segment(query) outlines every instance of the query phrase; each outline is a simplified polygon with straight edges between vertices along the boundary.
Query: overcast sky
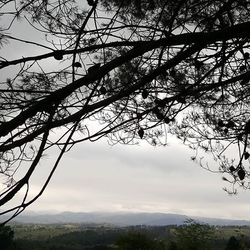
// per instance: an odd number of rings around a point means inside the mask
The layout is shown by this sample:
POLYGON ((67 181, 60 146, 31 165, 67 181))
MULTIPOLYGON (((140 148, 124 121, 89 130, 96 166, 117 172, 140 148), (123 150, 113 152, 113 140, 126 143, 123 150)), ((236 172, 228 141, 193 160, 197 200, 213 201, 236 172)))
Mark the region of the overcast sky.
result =
MULTIPOLYGON (((241 190, 237 196, 231 196, 221 189, 227 184, 221 179, 222 175, 208 172, 189 159, 194 153, 175 140, 171 140, 167 147, 153 147, 144 143, 138 146, 127 146, 123 145, 109 146, 104 140, 99 142, 81 144, 72 149, 72 151, 65 155, 50 184, 42 197, 28 209, 38 211, 80 211, 84 212, 93 211, 122 211, 178 213, 187 215, 239 219, 250 219, 250 191, 241 190)), ((46 156, 46 163, 41 164, 36 176, 33 180, 33 192, 37 191, 43 174, 52 162, 52 156, 46 156)))
MULTIPOLYGON (((167 147, 153 147, 143 143, 138 146, 127 146, 123 145, 109 146, 104 138, 103 140, 95 143, 85 142, 74 147, 70 152, 65 155, 50 184, 41 198, 28 208, 29 210, 38 211, 75 211, 79 212, 96 211, 130 211, 175 213, 198 216, 239 219, 250 219, 250 191, 241 190, 237 196, 230 196, 222 190, 226 184, 220 174, 214 174, 203 169, 197 164, 189 160, 193 153, 177 141, 172 139, 167 147)), ((52 165, 53 155, 47 155, 43 163, 39 165, 38 171, 32 181, 31 190, 33 195, 38 191, 44 177, 52 165)), ((35 55, 40 54, 37 49, 35 54, 33 49, 27 45, 23 50, 17 49, 17 45, 13 44, 13 48, 15 59, 20 57, 24 54, 35 55)), ((19 27, 16 34, 19 38, 25 29, 19 27)), ((2 50, 1 55, 9 54, 9 50, 2 50)), ((1 71, 2 76, 7 77, 6 71, 1 71)))

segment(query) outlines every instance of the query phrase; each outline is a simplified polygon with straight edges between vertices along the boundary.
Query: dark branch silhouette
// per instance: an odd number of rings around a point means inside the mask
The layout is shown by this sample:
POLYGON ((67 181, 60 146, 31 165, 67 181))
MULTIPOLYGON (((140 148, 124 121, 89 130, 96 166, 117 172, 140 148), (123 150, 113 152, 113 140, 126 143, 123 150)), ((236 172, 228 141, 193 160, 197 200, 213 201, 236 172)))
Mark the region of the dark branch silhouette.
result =
POLYGON ((107 136, 111 143, 133 144, 143 139, 154 145, 165 145, 166 133, 174 134, 196 152, 192 159, 198 162, 203 168, 223 174, 223 179, 231 185, 232 189, 225 189, 230 193, 236 193, 238 187, 249 188, 248 180, 249 176, 250 93, 249 48, 250 32, 250 4, 243 0, 203 1, 184 0, 176 1, 157 0, 125 1, 116 0, 84 1, 49 1, 37 0, 27 2, 5 1, 0 4, 1 23, 0 32, 0 43, 2 54, 0 58, 0 174, 2 183, 0 197, 1 214, 10 213, 11 220, 43 194, 64 153, 72 148, 75 144, 89 140, 94 141, 107 136), (50 153, 53 148, 59 148, 60 152, 51 171, 37 195, 30 197, 30 181, 44 155, 50 153), (216 168, 210 166, 204 158, 204 152, 214 157, 216 168), (21 202, 5 209, 17 194, 24 196, 21 202), (29 30, 21 37, 16 35, 16 27, 24 27, 29 30), (23 173, 22 178, 17 174, 18 170, 23 173))

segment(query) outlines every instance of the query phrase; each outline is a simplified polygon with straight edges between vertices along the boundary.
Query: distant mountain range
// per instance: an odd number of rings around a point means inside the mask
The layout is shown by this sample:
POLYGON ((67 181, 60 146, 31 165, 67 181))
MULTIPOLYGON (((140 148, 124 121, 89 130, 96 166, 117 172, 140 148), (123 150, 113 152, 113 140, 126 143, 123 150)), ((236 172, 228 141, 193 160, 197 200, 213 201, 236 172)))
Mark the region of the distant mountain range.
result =
MULTIPOLYGON (((56 214, 44 214, 32 212, 28 212, 20 215, 14 219, 14 222, 19 223, 49 224, 53 224, 58 223, 63 224, 68 223, 101 224, 111 224, 117 226, 126 226, 141 225, 156 226, 175 225, 179 225, 183 224, 186 219, 191 218, 197 221, 203 223, 207 223, 211 225, 226 226, 226 225, 230 226, 234 225, 237 226, 250 226, 250 221, 244 220, 236 220, 222 219, 212 218, 194 217, 190 217, 183 215, 176 214, 158 213, 108 213, 94 212, 86 213, 64 212, 56 214)), ((0 221, 1 220, 5 219, 0 217, 0 221)))

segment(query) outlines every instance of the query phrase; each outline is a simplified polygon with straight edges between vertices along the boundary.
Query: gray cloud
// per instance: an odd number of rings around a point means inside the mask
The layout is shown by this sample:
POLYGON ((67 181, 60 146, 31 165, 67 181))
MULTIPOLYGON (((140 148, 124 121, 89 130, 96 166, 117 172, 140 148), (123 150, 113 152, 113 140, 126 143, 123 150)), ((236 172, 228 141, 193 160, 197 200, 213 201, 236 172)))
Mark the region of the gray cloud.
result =
MULTIPOLYGON (((249 219, 249 203, 248 192, 242 192, 236 197, 227 195, 222 189, 225 184, 221 179, 220 175, 211 173, 201 168, 190 160, 192 153, 177 143, 165 148, 155 148, 146 145, 136 146, 118 146, 110 147, 105 142, 87 143, 87 142, 74 147, 70 153, 66 154, 45 193, 30 209, 35 210, 42 210, 55 209, 59 211, 69 210, 74 211, 137 211, 181 213, 196 216, 202 216, 249 219)), ((49 157, 40 167, 40 171, 32 181, 35 186, 34 191, 38 190, 38 183, 48 166, 53 157, 49 157)))

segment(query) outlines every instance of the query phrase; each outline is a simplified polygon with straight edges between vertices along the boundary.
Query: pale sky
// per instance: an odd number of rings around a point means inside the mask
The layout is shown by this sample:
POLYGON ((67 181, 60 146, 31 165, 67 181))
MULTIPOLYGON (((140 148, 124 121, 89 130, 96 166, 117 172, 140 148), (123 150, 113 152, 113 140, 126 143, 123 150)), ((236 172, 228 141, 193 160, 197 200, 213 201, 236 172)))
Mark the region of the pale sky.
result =
MULTIPOLYGON (((87 142, 78 145, 65 155, 51 182, 42 197, 31 206, 28 210, 39 211, 75 211, 79 212, 98 211, 156 212, 184 214, 191 216, 199 216, 238 219, 250 219, 250 192, 241 190, 237 196, 231 196, 221 189, 227 184, 222 180, 221 175, 209 172, 203 169, 196 163, 192 162, 190 158, 194 153, 176 140, 171 139, 167 147, 153 147, 144 143, 137 146, 129 146, 123 145, 109 146, 105 140, 93 143, 87 142)), ((47 155, 46 160, 47 164, 43 163, 32 183, 34 190, 38 190, 38 184, 53 157, 47 155)))
MULTIPOLYGON (((127 146, 123 145, 109 146, 106 139, 93 143, 85 142, 76 146, 68 153, 64 157, 51 182, 42 197, 29 207, 29 210, 38 211, 75 211, 79 212, 98 211, 123 211, 176 213, 185 215, 237 219, 250 219, 250 191, 239 190, 238 196, 231 196, 221 189, 226 185, 220 174, 214 174, 203 169, 196 163, 192 162, 189 158, 194 154, 188 148, 172 138, 167 147, 153 147, 145 143, 137 146, 127 146)), ((48 155, 39 166, 38 171, 32 181, 31 190, 32 195, 38 190, 52 163, 53 155, 48 155)), ((19 58, 25 55, 35 55, 40 54, 39 49, 34 52, 32 47, 26 45, 23 49, 17 49, 18 45, 13 43, 12 49, 17 53, 10 54, 10 59, 19 58)), ((28 30, 18 27, 16 34, 20 38, 28 30)), ((1 50, 1 56, 8 55, 11 51, 1 50)), ((9 77, 6 70, 0 72, 5 78, 9 77)))

